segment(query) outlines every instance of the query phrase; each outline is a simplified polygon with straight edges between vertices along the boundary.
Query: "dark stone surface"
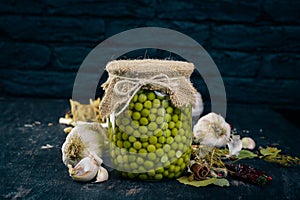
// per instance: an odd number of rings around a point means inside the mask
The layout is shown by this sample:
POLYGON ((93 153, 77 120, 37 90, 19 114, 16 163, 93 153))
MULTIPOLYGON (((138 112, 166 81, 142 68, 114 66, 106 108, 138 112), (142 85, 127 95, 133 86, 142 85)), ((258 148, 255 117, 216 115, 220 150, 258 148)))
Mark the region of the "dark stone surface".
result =
MULTIPOLYGON (((300 194, 300 165, 288 168, 260 160, 254 160, 242 161, 266 172, 274 178, 271 184, 261 187, 247 184, 237 181, 230 180, 231 185, 228 189, 215 186, 199 188, 183 185, 175 180, 158 182, 146 182, 126 180, 122 179, 110 170, 110 177, 107 182, 100 184, 81 183, 73 182, 68 175, 67 169, 61 161, 61 148, 66 136, 62 129, 66 126, 58 124, 58 118, 64 115, 69 109, 68 100, 63 100, 0 98, 0 110, 1 114, 0 121, 0 168, 1 176, 0 199, 7 199, 19 198, 26 199, 220 199, 296 199, 300 194), (38 120, 42 124, 29 127, 23 125, 33 123, 38 120), (54 145, 52 149, 40 149, 45 144, 54 145), (48 123, 53 123, 53 126, 48 126, 48 123)), ((241 135, 253 137, 258 145, 264 146, 277 143, 284 153, 296 156, 300 155, 299 145, 300 140, 299 136, 300 132, 299 121, 289 121, 283 115, 268 108, 244 105, 229 105, 228 110, 227 121, 239 130, 241 135)))

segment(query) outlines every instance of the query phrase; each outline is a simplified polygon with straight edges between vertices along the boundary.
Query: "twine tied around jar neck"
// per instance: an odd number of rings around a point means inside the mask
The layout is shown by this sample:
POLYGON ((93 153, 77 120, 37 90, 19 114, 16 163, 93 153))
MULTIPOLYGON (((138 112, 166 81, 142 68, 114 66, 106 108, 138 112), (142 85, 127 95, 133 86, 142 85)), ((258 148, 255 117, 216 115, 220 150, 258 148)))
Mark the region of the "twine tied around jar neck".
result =
POLYGON ((143 79, 137 78, 130 78, 112 75, 113 78, 117 78, 121 79, 114 85, 113 92, 118 96, 126 96, 127 101, 121 110, 114 114, 117 116, 123 112, 127 107, 129 105, 130 101, 139 90, 144 86, 148 85, 151 87, 156 86, 167 89, 170 91, 175 91, 178 86, 178 82, 176 82, 176 80, 183 79, 185 79, 185 77, 180 77, 170 78, 165 74, 159 74, 150 78, 141 78, 143 79))

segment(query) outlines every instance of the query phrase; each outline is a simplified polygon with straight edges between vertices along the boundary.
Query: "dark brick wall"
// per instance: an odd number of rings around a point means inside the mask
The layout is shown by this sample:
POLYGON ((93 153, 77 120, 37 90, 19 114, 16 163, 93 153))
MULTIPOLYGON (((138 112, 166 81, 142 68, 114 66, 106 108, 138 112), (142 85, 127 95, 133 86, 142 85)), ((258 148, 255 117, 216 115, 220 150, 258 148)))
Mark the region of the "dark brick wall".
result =
MULTIPOLYGON (((108 37, 123 31, 137 27, 152 26, 164 27, 176 30, 188 35, 197 41, 205 48, 215 61, 222 75, 226 89, 229 103, 264 104, 281 107, 300 108, 300 97, 299 93, 300 85, 300 1, 296 0, 243 0, 239 1, 231 0, 198 0, 190 1, 160 0, 123 1, 61 0, 8 0, 0 2, 0 45, 1 49, 0 58, 0 88, 1 96, 20 96, 62 98, 71 98, 73 82, 80 64, 91 49, 108 37)), ((207 98, 207 94, 202 94, 207 98)))

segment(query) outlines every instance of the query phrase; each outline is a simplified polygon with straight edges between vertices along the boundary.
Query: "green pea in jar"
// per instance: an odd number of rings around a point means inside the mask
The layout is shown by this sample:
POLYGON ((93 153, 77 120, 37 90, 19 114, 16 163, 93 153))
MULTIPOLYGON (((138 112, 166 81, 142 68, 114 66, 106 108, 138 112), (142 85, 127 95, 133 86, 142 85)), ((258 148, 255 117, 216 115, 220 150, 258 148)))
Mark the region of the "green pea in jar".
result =
POLYGON ((170 179, 179 177, 186 169, 190 159, 192 136, 192 107, 195 91, 190 82, 189 77, 193 70, 193 64, 185 62, 158 60, 148 60, 114 61, 109 63, 106 68, 109 73, 109 78, 106 84, 106 93, 100 106, 100 113, 103 117, 107 114, 108 125, 109 151, 112 167, 115 169, 124 177, 132 179, 149 180, 155 180, 170 179), (113 93, 107 94, 109 89, 113 93), (109 96, 109 102, 105 97, 109 96))

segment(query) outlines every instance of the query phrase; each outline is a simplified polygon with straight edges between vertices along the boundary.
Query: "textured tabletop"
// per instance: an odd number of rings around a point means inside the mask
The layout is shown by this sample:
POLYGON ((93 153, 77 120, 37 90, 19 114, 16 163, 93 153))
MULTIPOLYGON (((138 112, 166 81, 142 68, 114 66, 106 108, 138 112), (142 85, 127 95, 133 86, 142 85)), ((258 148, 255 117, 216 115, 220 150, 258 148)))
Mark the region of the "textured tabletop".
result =
MULTIPOLYGON (((300 166, 286 168, 274 163, 269 163, 262 160, 248 160, 242 161, 264 171, 274 179, 271 183, 263 187, 251 185, 230 179, 230 187, 223 187, 211 186, 200 188, 184 185, 175 180, 158 182, 148 182, 125 180, 117 176, 114 171, 110 170, 110 177, 108 181, 100 184, 82 183, 75 182, 69 177, 67 169, 61 161, 61 147, 67 135, 62 131, 66 126, 58 124, 59 117, 63 116, 69 109, 68 100, 32 99, 11 99, 1 98, 0 103, 0 138, 1 160, 0 164, 1 176, 0 199, 17 199, 21 196, 25 199, 219 199, 249 199, 255 197, 270 199, 295 199, 300 196, 300 166), (52 145, 54 148, 41 148, 47 144, 52 145)), ((226 120, 239 130, 240 135, 253 137, 258 146, 277 145, 287 154, 299 157, 300 127, 288 120, 281 114, 265 107, 261 107, 245 105, 229 105, 226 120)))

